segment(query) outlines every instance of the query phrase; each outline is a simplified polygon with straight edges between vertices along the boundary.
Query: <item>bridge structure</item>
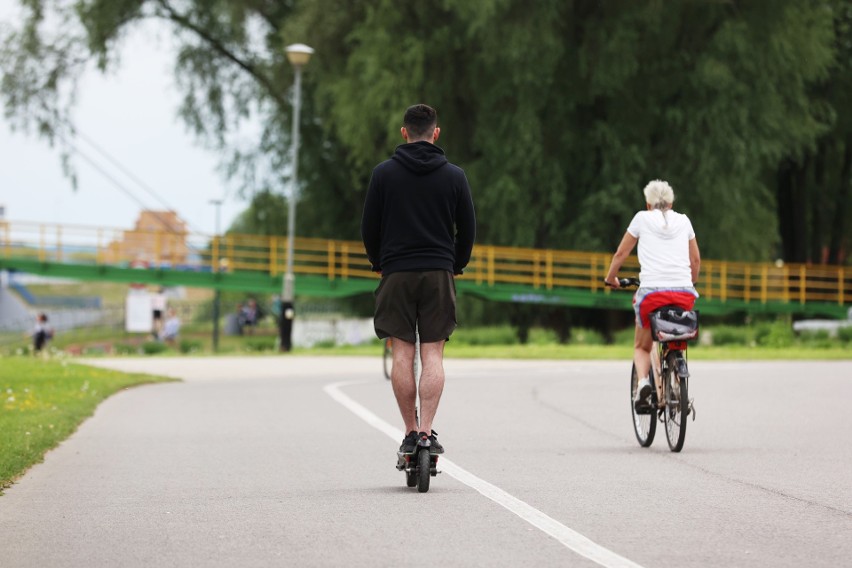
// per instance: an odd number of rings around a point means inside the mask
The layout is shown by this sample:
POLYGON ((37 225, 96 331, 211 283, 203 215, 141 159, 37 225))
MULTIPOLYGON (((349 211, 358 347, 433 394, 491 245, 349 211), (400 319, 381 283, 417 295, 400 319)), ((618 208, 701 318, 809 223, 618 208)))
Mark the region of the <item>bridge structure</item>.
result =
MULTIPOLYGON (((181 286, 273 294, 281 292, 287 252, 287 237, 234 234, 215 236, 156 229, 128 230, 86 226, 0 221, 0 269, 86 281, 107 281, 170 286, 181 286)), ((633 295, 609 289, 602 283, 611 259, 611 252, 587 252, 494 246, 477 244, 465 273, 456 280, 458 294, 470 294, 494 301, 580 307, 629 309, 633 295)), ((792 314, 814 317, 846 318, 852 304, 852 269, 842 266, 770 263, 749 263, 704 259, 697 288, 701 296, 697 306, 704 314, 719 315, 738 312, 792 314)), ((379 276, 372 272, 361 242, 311 238, 294 239, 294 267, 297 296, 343 297, 374 292, 379 276)), ((622 275, 638 274, 638 261, 634 256, 625 263, 622 275)))

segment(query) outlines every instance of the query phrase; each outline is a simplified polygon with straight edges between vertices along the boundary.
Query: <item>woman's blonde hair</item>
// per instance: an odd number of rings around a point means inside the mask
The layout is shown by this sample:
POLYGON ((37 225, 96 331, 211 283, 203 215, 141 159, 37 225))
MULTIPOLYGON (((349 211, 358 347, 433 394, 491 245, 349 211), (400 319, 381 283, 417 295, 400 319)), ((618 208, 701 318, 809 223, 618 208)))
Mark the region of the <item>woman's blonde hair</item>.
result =
POLYGON ((674 193, 672 188, 667 182, 660 180, 653 180, 646 185, 643 191, 646 201, 649 204, 655 209, 665 210, 671 208, 674 200, 674 193))

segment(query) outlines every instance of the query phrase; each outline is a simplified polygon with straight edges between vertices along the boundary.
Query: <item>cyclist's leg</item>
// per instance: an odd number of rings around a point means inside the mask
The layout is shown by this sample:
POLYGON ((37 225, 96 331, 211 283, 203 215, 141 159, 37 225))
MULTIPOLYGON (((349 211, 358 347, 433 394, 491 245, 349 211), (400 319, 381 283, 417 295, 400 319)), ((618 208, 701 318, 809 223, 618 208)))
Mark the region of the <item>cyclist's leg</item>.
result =
POLYGON ((651 365, 651 350, 653 345, 651 333, 649 327, 641 327, 637 324, 635 329, 634 352, 634 362, 636 366, 637 376, 640 380, 648 376, 651 365))
POLYGON ((391 380, 393 391, 397 400, 400 411, 405 424, 405 432, 418 431, 415 407, 416 403, 417 388, 414 374, 413 363, 415 351, 415 345, 399 338, 393 338, 393 363, 391 375, 391 380))
POLYGON ((647 304, 645 304, 645 298, 647 294, 647 289, 640 288, 636 293, 634 297, 633 303, 635 318, 634 351, 634 362, 639 382, 648 376, 651 366, 651 351, 653 344, 650 330, 650 326, 647 316, 647 304))
POLYGON ((420 351, 423 368, 421 373, 419 389, 421 412, 421 418, 420 431, 431 433, 432 423, 438 408, 445 381, 445 375, 443 367, 443 352, 445 341, 429 343, 421 343, 420 351))

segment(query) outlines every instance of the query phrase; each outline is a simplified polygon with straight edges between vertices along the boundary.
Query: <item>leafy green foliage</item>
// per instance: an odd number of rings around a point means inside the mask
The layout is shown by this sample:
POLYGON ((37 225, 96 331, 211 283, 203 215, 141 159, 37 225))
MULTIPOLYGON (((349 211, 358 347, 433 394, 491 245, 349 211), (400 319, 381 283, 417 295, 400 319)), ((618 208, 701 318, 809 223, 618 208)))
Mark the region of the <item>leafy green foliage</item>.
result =
POLYGON ((465 168, 473 188, 479 222, 478 240, 482 243, 600 251, 614 249, 633 213, 644 205, 640 190, 652 178, 668 179, 676 190, 676 208, 691 216, 705 257, 748 260, 820 260, 827 256, 840 262, 849 247, 849 187, 852 182, 852 123, 846 102, 852 81, 850 70, 852 8, 847 1, 647 2, 576 0, 504 0, 412 2, 385 0, 325 0, 321 3, 220 0, 26 0, 24 20, 2 34, 0 54, 7 119, 63 144, 72 134, 67 120, 76 82, 88 60, 105 69, 118 64, 122 37, 142 21, 156 21, 174 34, 178 47, 174 71, 183 96, 179 114, 202 142, 221 154, 227 172, 243 181, 244 192, 255 197, 240 230, 265 233, 283 225, 282 196, 289 194, 292 71, 283 49, 288 43, 307 42, 317 50, 305 72, 297 233, 357 240, 361 206, 371 169, 400 143, 399 125, 406 106, 424 101, 438 108, 442 130, 440 142, 451 160, 465 168), (246 123, 261 125, 253 144, 240 141, 246 123))

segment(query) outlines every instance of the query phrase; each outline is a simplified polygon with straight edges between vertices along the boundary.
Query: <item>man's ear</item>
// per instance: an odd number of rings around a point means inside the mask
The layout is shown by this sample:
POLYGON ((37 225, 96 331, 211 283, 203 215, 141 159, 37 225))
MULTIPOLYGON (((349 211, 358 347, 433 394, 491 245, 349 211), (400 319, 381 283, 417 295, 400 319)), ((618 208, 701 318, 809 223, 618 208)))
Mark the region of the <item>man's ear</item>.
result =
POLYGON ((407 142, 408 142, 408 133, 405 127, 401 127, 400 131, 403 139, 407 142))
POLYGON ((437 127, 434 129, 433 136, 433 143, 436 143, 439 137, 440 133, 440 129, 441 128, 437 127))

